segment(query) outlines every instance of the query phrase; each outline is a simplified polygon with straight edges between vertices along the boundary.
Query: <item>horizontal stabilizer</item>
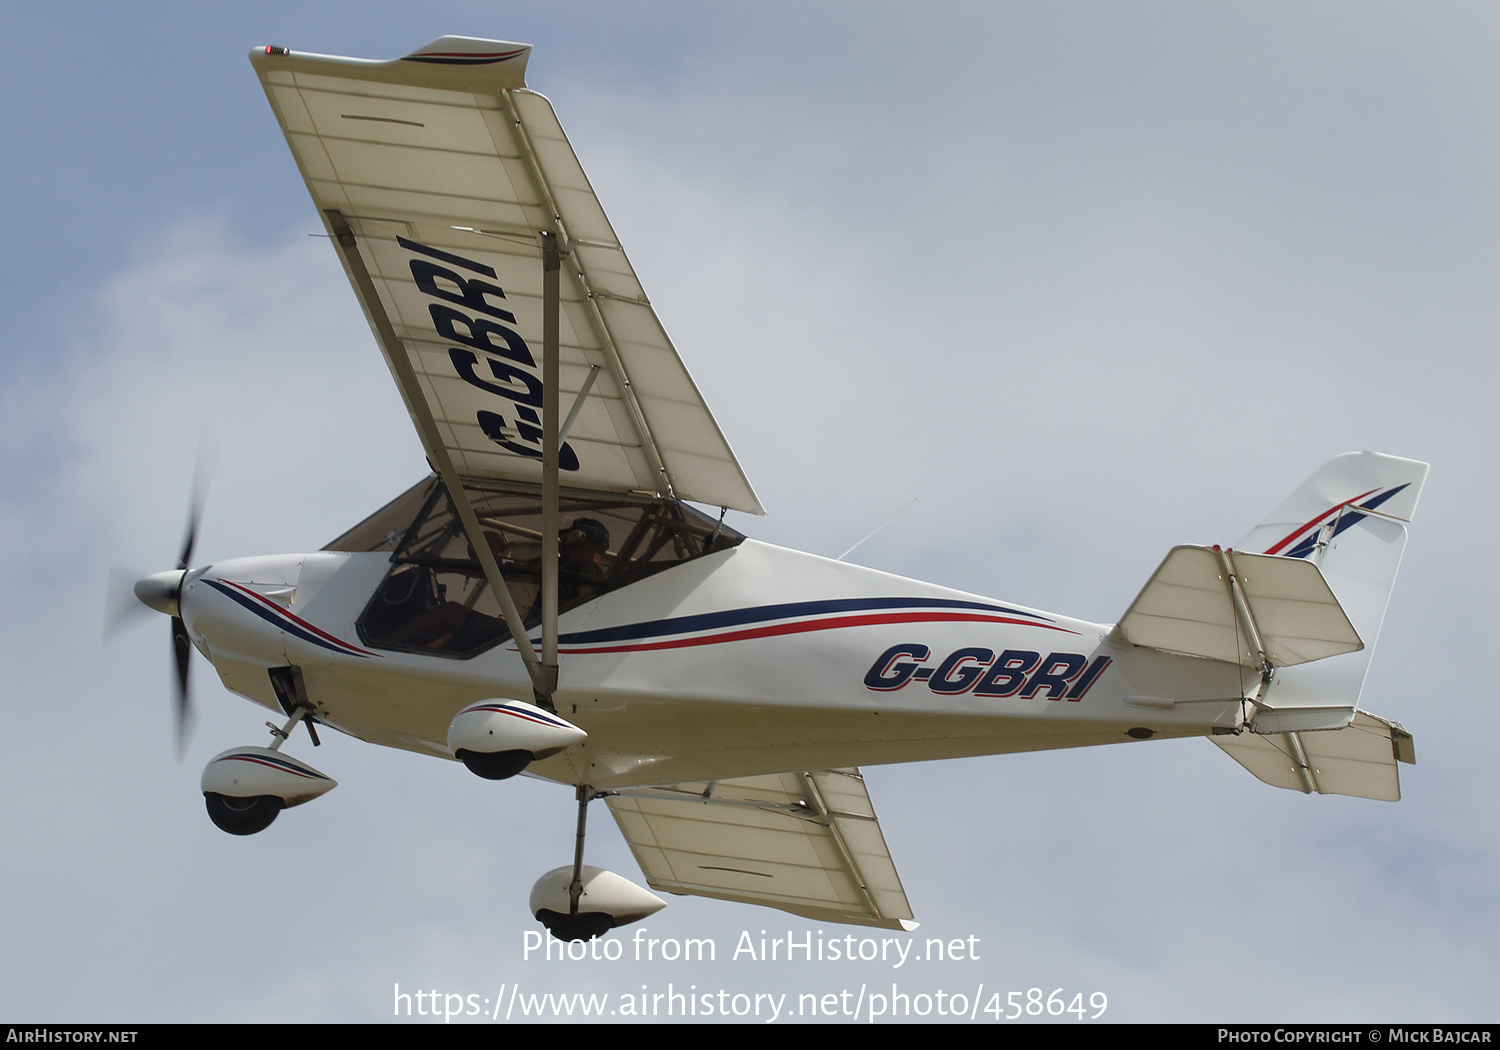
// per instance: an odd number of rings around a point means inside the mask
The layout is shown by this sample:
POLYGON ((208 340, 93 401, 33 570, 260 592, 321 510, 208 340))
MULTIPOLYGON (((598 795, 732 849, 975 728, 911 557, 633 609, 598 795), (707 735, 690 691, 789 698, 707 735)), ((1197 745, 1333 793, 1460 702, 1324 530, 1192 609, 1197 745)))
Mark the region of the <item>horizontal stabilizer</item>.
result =
POLYGON ((1400 798, 1397 761, 1415 764, 1412 737, 1399 726, 1363 711, 1357 711, 1348 727, 1330 731, 1260 735, 1250 733, 1210 737, 1215 743, 1260 780, 1272 785, 1306 793, 1335 794, 1395 802, 1400 798))
POLYGON ((1169 553, 1117 625, 1117 634, 1131 644, 1259 668, 1266 662, 1273 667, 1286 667, 1360 650, 1364 645, 1317 567, 1309 561, 1195 546, 1178 546, 1169 553))
POLYGON ((780 774, 626 791, 608 796, 608 805, 653 890, 769 906, 814 920, 909 930, 916 926, 860 772, 854 768, 780 774))

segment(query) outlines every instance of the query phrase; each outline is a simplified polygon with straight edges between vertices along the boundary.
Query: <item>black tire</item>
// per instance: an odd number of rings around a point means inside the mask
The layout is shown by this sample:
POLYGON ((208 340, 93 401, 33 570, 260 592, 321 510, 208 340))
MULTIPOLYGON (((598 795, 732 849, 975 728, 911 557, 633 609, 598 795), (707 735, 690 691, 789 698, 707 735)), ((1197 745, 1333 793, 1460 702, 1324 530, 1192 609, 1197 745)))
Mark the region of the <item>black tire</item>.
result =
POLYGON ((269 827, 283 807, 282 799, 272 796, 259 796, 246 798, 225 796, 217 793, 205 793, 205 802, 209 817, 218 828, 230 834, 239 835, 255 834, 269 827))
POLYGON ((612 915, 600 912, 591 912, 574 915, 561 914, 547 909, 541 909, 535 916, 550 932, 558 940, 569 942, 595 939, 612 929, 615 925, 612 915))
POLYGON ((519 774, 533 761, 532 752, 523 750, 512 750, 497 752, 479 752, 467 749, 459 749, 455 754, 470 771, 485 779, 492 780, 504 780, 519 774))

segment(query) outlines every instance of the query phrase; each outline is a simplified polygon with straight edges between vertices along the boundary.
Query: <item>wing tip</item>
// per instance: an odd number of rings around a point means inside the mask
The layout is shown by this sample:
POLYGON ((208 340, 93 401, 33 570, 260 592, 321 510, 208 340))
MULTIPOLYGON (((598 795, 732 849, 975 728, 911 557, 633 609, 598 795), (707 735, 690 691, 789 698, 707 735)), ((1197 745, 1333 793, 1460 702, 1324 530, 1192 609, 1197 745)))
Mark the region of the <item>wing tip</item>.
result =
POLYGON ((251 63, 260 71, 291 70, 430 88, 485 93, 526 88, 525 73, 533 45, 446 34, 397 59, 384 61, 299 52, 277 45, 258 46, 250 50, 251 63))

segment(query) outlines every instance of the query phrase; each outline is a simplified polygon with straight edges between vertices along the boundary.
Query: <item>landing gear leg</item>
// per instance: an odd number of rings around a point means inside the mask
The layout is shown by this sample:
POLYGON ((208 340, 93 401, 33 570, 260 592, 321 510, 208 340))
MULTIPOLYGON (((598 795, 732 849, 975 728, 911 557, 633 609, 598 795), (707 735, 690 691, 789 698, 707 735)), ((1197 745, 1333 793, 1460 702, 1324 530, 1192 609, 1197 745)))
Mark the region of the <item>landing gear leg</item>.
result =
MULTIPOLYGON (((277 752, 289 737, 291 732, 308 711, 307 707, 297 706, 293 712, 288 722, 283 726, 278 728, 275 724, 268 721, 264 724, 269 728, 274 738, 270 749, 277 752)), ((310 732, 312 724, 309 720, 308 724, 310 732)))
POLYGON ((578 809, 573 877, 569 885, 569 915, 576 917, 583 888, 582 879, 582 865, 586 833, 587 807, 593 796, 591 789, 584 785, 578 785, 576 795, 579 804, 578 809))
POLYGON ((272 723, 267 723, 276 739, 272 746, 272 750, 279 750, 298 720, 306 716, 305 725, 314 746, 320 746, 320 741, 316 732, 312 706, 307 699, 300 668, 293 666, 270 668, 269 676, 274 691, 283 710, 293 718, 284 728, 278 730, 272 723))
POLYGON ((616 926, 616 916, 602 911, 590 912, 580 911, 580 904, 584 890, 583 879, 584 875, 583 862, 588 804, 596 795, 591 787, 580 784, 577 789, 578 811, 574 863, 568 888, 568 912, 564 914, 547 908, 540 908, 535 915, 553 935, 562 941, 592 940, 616 926))

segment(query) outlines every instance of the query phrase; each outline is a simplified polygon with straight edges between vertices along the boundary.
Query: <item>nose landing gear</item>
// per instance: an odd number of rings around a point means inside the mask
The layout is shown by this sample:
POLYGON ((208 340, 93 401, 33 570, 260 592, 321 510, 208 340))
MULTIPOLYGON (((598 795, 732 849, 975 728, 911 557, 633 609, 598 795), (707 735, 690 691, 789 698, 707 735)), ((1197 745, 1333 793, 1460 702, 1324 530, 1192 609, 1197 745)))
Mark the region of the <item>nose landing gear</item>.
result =
MULTIPOLYGON (((282 728, 267 722, 275 738, 271 748, 251 747, 233 748, 218 755, 204 768, 200 783, 209 817, 218 828, 230 834, 243 836, 257 833, 270 826, 282 809, 298 805, 318 797, 337 786, 336 781, 307 764, 280 753, 279 749, 295 726, 309 712, 307 707, 299 705, 282 728)), ((311 723, 307 722, 309 731, 317 742, 311 723)))

